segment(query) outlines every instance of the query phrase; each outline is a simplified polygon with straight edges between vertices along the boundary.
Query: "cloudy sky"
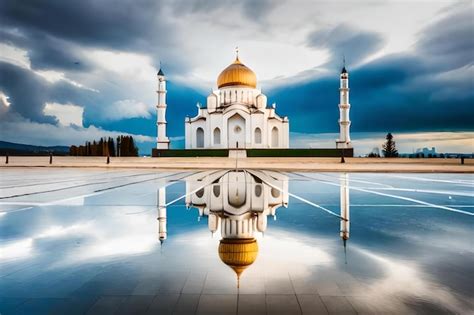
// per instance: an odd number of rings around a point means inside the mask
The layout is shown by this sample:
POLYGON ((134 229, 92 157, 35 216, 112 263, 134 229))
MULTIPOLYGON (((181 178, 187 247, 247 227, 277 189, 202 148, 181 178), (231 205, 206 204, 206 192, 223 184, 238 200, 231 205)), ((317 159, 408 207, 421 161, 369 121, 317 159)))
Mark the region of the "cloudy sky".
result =
POLYGON ((359 154, 381 144, 386 131, 394 133, 402 151, 408 152, 423 146, 437 146, 440 151, 474 152, 474 2, 434 1, 316 1, 257 0, 235 1, 218 0, 130 1, 17 1, 1 0, 0 8, 0 140, 42 145, 75 144, 96 138, 126 133, 135 135, 143 152, 147 154, 155 135, 156 73, 160 64, 168 78, 168 131, 176 148, 183 145, 184 117, 196 115, 196 102, 204 102, 220 71, 233 61, 235 46, 239 47, 241 60, 256 72, 260 87, 280 114, 289 116, 292 146, 330 146, 338 129, 338 78, 344 54, 350 72, 352 136, 359 144, 359 154))

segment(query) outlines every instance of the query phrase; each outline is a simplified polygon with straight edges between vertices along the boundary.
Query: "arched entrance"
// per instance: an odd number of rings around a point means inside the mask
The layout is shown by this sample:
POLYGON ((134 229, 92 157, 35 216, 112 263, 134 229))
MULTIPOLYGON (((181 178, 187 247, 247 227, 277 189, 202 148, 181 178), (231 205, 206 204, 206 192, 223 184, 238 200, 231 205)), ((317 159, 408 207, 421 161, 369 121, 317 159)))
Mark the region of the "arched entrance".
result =
POLYGON ((272 147, 278 147, 279 145, 279 134, 277 126, 272 128, 271 136, 272 140, 271 139, 272 147))
POLYGON ((245 148, 246 144, 245 137, 246 133, 245 124, 245 120, 242 116, 238 114, 234 114, 233 116, 228 119, 228 129, 227 133, 228 137, 228 148, 245 148))
POLYGON ((217 127, 216 127, 213 132, 214 144, 215 145, 220 145, 221 143, 221 132, 219 128, 217 127))
POLYGON ((254 137, 255 139, 254 140, 256 144, 261 144, 262 142, 262 134, 261 129, 257 127, 255 130, 254 137))
POLYGON ((196 131, 196 147, 199 148, 204 148, 204 131, 200 126, 196 131))

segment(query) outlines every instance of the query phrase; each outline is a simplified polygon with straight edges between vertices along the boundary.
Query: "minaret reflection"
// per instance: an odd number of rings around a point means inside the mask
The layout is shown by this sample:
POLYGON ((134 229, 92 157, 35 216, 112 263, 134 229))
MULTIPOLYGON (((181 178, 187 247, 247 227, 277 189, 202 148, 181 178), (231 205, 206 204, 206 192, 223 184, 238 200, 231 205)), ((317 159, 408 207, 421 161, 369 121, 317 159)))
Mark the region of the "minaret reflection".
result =
POLYGON ((186 206, 198 208, 199 216, 208 217, 208 228, 213 233, 220 231, 221 238, 218 250, 220 259, 227 265, 234 270, 237 276, 237 286, 244 270, 256 260, 258 253, 258 244, 255 237, 258 232, 263 233, 267 227, 267 215, 276 215, 276 209, 282 206, 288 207, 288 180, 287 176, 274 172, 265 172, 265 180, 259 177, 256 172, 241 170, 233 171, 227 171, 223 174, 218 172, 207 172, 198 174, 186 180, 186 206))
MULTIPOLYGON (((342 173, 340 176, 340 214, 341 218, 340 225, 340 236, 343 241, 345 258, 346 256, 346 243, 350 236, 350 211, 349 188, 349 175, 346 173, 342 173)), ((346 262, 347 264, 347 259, 346 262)))
POLYGON ((161 187, 158 191, 158 197, 157 195, 158 201, 158 219, 157 217, 158 223, 158 235, 161 246, 167 237, 167 218, 166 197, 166 187, 161 187))

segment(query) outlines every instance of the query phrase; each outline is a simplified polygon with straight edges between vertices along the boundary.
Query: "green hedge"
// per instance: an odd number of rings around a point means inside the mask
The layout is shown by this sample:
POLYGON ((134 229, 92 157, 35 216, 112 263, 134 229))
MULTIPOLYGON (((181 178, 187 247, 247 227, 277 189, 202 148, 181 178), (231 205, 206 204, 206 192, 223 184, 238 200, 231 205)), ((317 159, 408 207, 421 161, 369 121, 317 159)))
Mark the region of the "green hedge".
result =
POLYGON ((344 150, 344 157, 353 157, 353 149, 315 149, 309 148, 307 149, 247 149, 247 157, 341 157, 344 150))
POLYGON ((229 153, 229 149, 171 149, 167 150, 159 149, 152 149, 152 157, 228 157, 229 153))
MULTIPOLYGON (((353 149, 313 149, 309 148, 307 149, 246 149, 247 153, 247 157, 341 157, 344 150, 344 157, 353 157, 353 149)), ((161 149, 152 149, 152 157, 228 157, 229 153, 229 149, 171 149, 167 150, 161 149)))

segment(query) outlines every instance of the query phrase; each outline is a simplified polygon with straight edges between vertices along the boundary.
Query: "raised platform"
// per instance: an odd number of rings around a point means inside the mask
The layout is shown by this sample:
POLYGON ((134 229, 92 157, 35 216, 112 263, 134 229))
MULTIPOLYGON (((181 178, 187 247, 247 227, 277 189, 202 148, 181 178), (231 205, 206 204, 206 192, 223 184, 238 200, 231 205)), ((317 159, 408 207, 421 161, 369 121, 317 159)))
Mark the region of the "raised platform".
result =
POLYGON ((404 173, 474 173, 474 159, 466 159, 465 164, 461 165, 461 159, 443 159, 439 158, 423 159, 395 158, 346 158, 344 163, 340 163, 340 158, 290 157, 254 157, 240 158, 216 157, 170 157, 166 158, 134 157, 110 157, 110 164, 106 164, 106 157, 54 157, 52 164, 49 164, 49 157, 45 156, 41 157, 9 156, 9 164, 5 164, 5 157, 0 156, 0 170, 5 171, 19 167, 25 167, 30 168, 34 167, 85 168, 98 168, 117 169, 121 168, 138 169, 175 170, 233 169, 237 168, 244 169, 260 169, 280 171, 342 172, 381 172, 404 173))
POLYGON ((229 151, 246 151, 246 156, 249 157, 343 157, 353 157, 353 149, 317 148, 292 148, 290 149, 230 149, 171 149, 167 150, 161 149, 152 149, 152 157, 229 157, 229 151))

